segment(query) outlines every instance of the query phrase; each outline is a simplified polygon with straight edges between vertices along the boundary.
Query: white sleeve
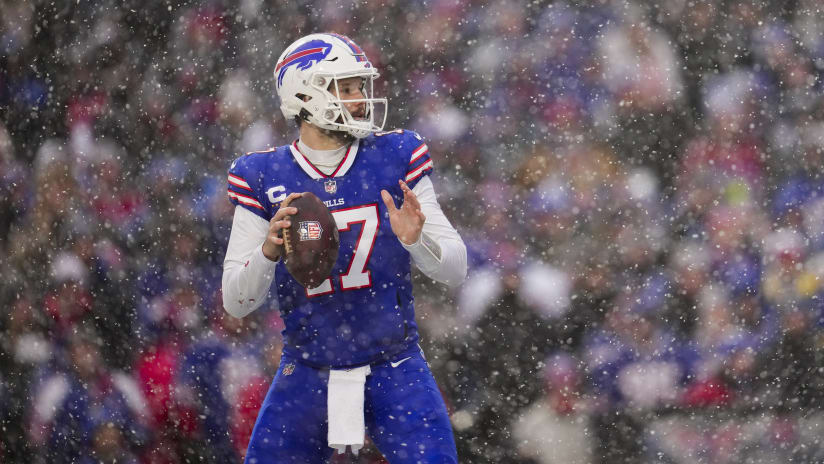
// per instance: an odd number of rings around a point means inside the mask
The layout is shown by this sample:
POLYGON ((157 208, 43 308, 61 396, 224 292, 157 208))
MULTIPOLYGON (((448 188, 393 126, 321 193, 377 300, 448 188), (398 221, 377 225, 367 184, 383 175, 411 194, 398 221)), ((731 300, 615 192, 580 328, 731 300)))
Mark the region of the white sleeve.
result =
POLYGON ((223 304, 226 311, 233 316, 241 318, 245 316, 262 305, 273 280, 277 263, 270 260, 263 255, 262 246, 268 233, 269 225, 267 221, 242 207, 237 206, 235 210, 231 232, 223 267, 222 286, 223 304))
POLYGON ((429 177, 425 176, 412 189, 421 205, 421 209, 426 218, 421 235, 418 241, 411 245, 401 244, 410 254, 415 265, 426 275, 432 279, 450 286, 456 286, 464 281, 467 271, 467 257, 466 248, 460 236, 443 213, 437 200, 433 185, 429 177))

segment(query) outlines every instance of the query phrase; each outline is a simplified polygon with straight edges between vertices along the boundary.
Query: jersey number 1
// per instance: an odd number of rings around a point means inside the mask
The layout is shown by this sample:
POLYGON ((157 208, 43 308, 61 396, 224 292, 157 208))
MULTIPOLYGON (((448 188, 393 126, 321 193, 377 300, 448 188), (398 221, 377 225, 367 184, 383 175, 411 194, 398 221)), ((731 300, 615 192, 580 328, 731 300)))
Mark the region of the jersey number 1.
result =
MULTIPOLYGON (((360 234, 356 242, 355 249, 345 274, 340 275, 339 287, 342 291, 359 289, 371 286, 371 274, 367 267, 379 228, 378 204, 370 204, 332 211, 332 215, 340 232, 348 231, 353 224, 361 224, 360 234)), ((316 288, 306 289, 307 296, 311 297, 328 294, 334 292, 332 279, 328 278, 316 288)))

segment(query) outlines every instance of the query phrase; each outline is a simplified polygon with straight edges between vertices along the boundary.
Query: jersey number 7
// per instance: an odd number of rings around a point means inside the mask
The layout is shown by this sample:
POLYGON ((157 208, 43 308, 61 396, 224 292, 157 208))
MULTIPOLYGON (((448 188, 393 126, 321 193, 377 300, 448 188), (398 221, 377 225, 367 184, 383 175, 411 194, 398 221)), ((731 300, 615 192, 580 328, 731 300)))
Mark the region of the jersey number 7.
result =
MULTIPOLYGON (((355 224, 361 223, 360 233, 346 273, 339 276, 339 287, 342 291, 359 289, 372 286, 371 274, 367 266, 375 241, 379 225, 378 204, 370 204, 332 211, 332 215, 340 232, 348 231, 355 224)), ((334 293, 332 278, 328 278, 317 287, 310 289, 306 289, 307 297, 312 297, 334 293)))

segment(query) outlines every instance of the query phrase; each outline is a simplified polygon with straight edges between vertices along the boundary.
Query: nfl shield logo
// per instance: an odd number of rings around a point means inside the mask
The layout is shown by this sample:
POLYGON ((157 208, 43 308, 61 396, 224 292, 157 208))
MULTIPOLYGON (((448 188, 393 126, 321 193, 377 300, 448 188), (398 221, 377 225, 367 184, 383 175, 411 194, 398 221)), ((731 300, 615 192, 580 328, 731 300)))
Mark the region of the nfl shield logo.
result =
POLYGON ((320 240, 322 233, 322 229, 318 221, 303 221, 299 223, 298 233, 299 231, 299 238, 301 241, 310 240, 320 240))
POLYGON ((337 189, 335 180, 329 179, 331 180, 327 180, 324 184, 326 194, 327 193, 332 194, 336 193, 337 189))
POLYGON ((292 374, 293 373, 295 368, 295 364, 291 363, 290 363, 286 365, 285 364, 283 371, 283 375, 287 376, 292 374))

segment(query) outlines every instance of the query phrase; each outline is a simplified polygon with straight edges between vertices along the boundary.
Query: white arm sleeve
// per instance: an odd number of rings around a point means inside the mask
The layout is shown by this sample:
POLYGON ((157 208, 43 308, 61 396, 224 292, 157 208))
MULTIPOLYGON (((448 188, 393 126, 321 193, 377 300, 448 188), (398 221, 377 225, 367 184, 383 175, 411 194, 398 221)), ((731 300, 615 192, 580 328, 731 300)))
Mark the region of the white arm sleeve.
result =
POLYGON ((456 286, 464 281, 467 271, 467 257, 466 248, 460 236, 443 213, 437 200, 433 185, 430 179, 427 175, 421 179, 412 190, 418 198, 422 211, 426 218, 420 238, 415 244, 407 245, 401 243, 410 254, 415 265, 426 275, 432 279, 450 286, 456 286))
POLYGON ((262 305, 273 280, 277 263, 270 260, 263 255, 262 246, 268 233, 269 223, 260 217, 242 207, 237 206, 235 210, 232 228, 223 267, 222 286, 223 304, 226 311, 233 316, 241 318, 245 316, 262 305))

